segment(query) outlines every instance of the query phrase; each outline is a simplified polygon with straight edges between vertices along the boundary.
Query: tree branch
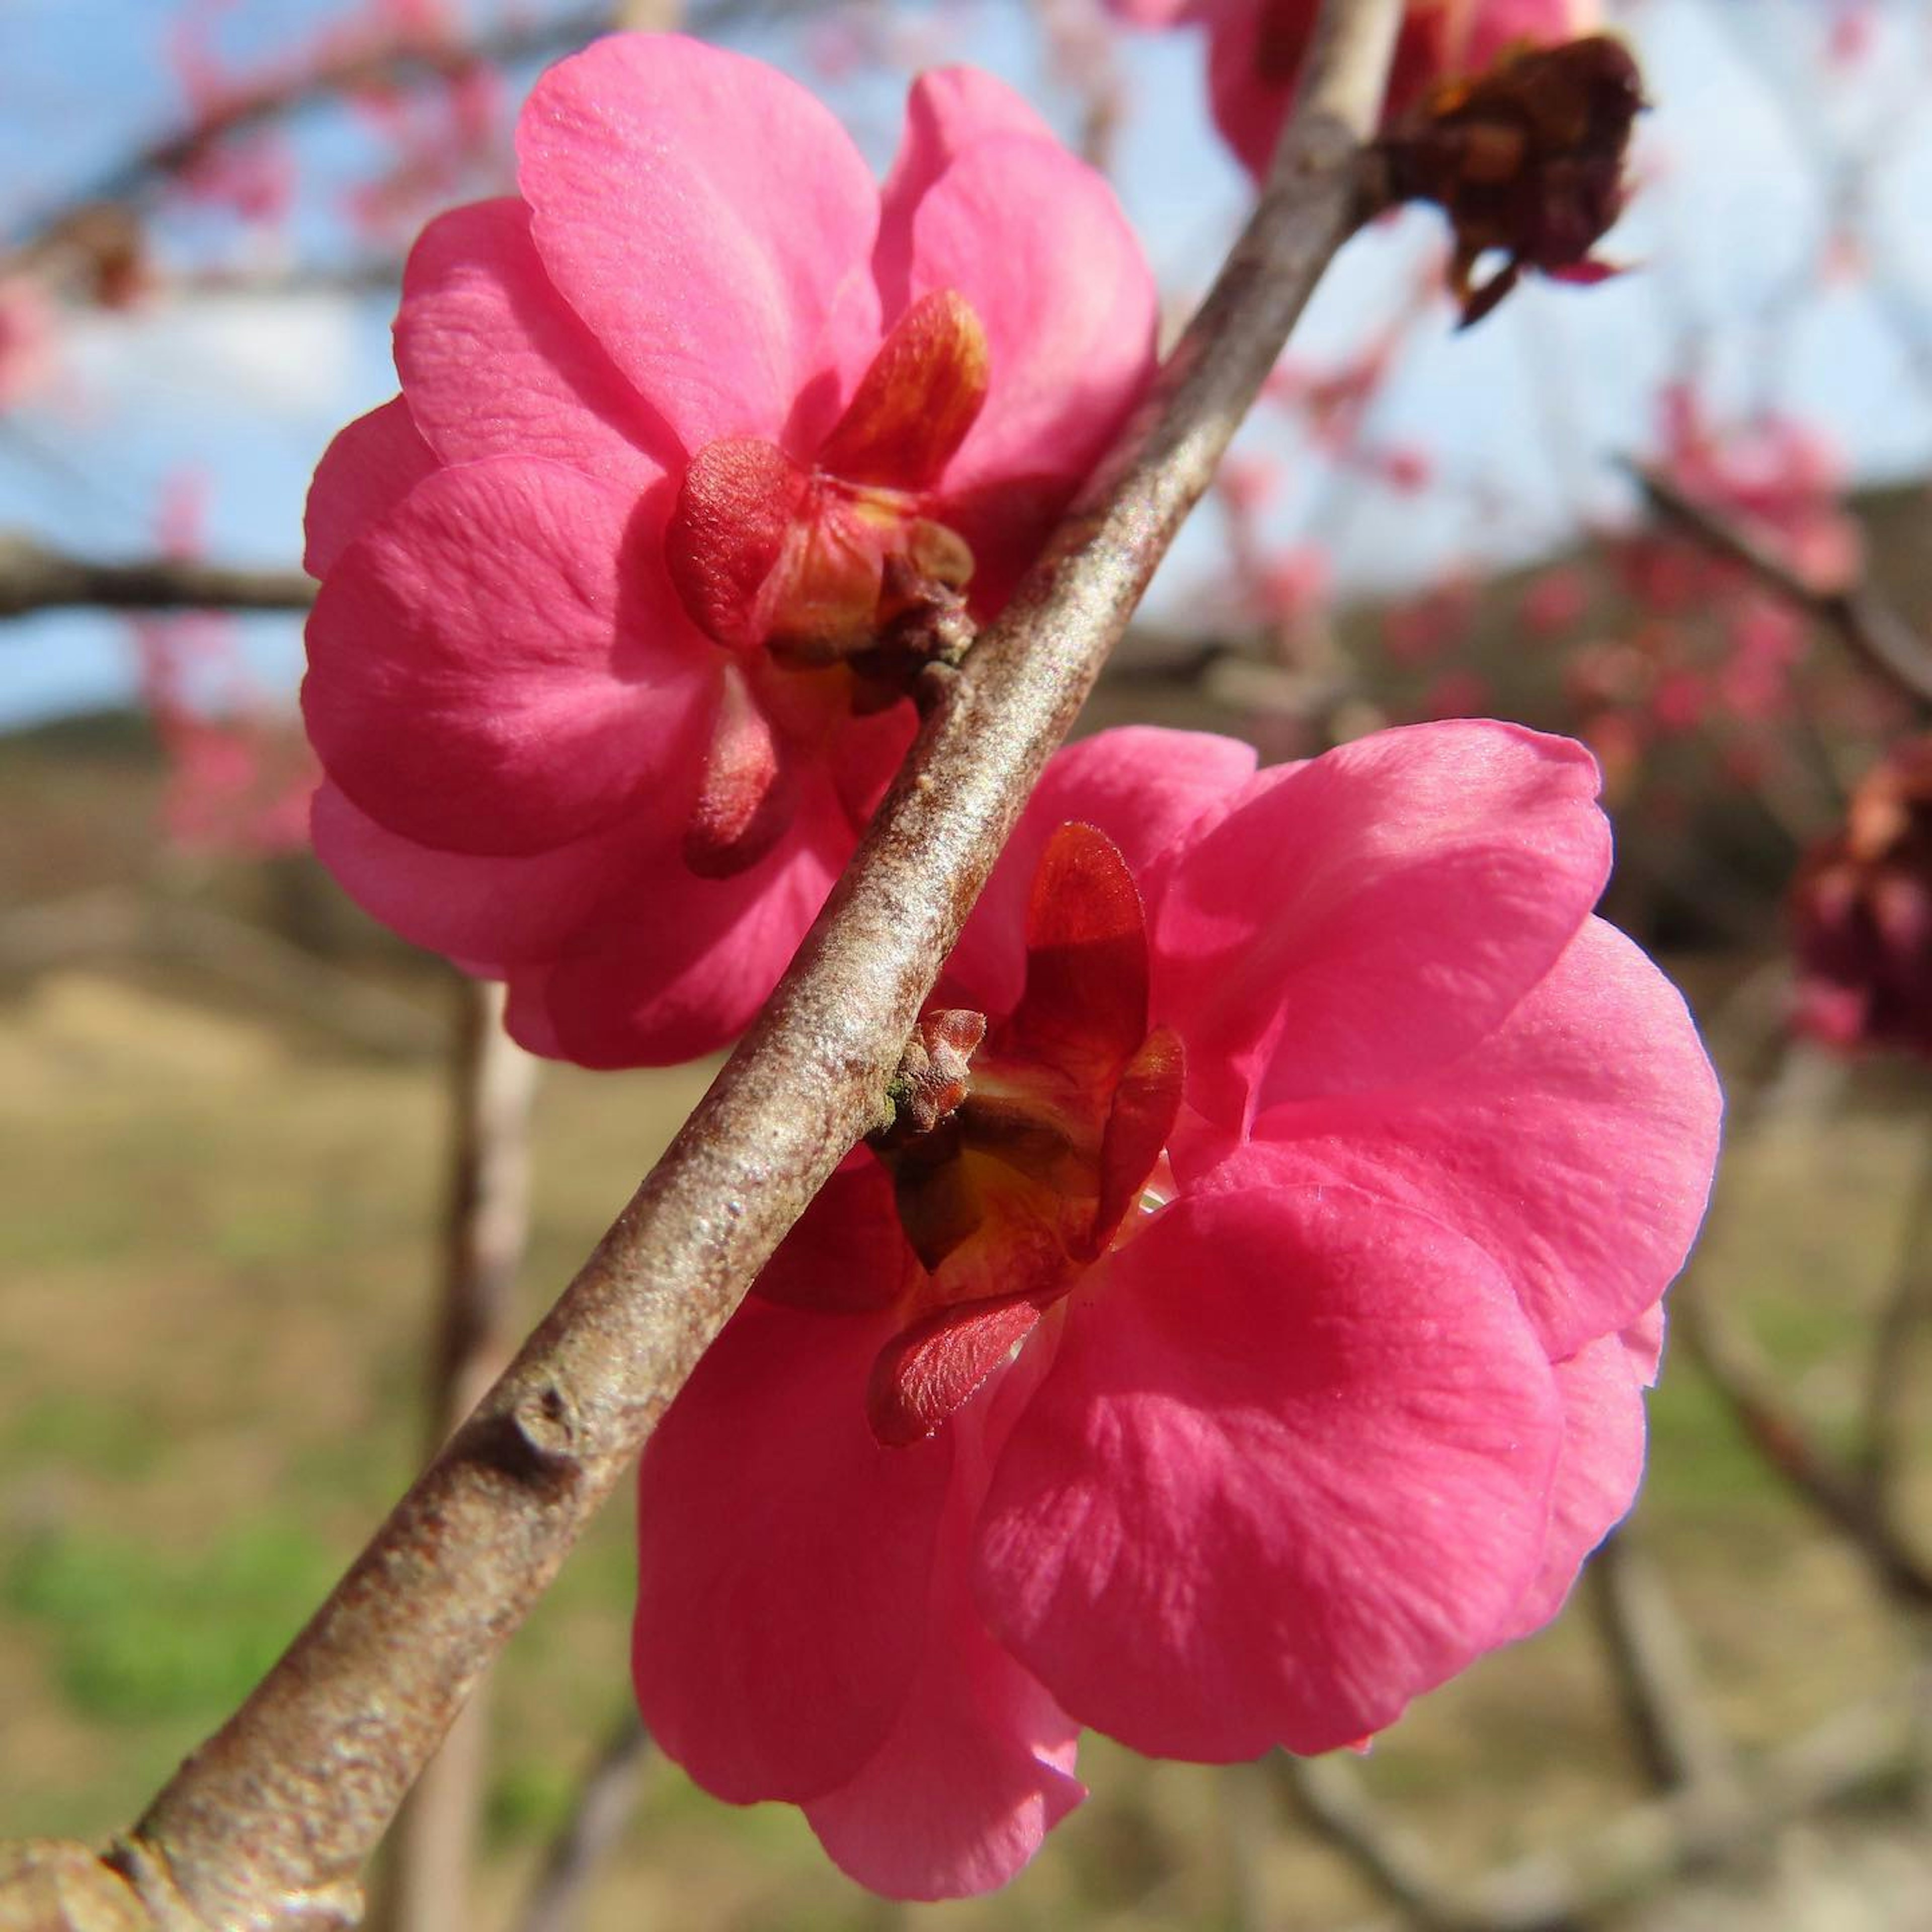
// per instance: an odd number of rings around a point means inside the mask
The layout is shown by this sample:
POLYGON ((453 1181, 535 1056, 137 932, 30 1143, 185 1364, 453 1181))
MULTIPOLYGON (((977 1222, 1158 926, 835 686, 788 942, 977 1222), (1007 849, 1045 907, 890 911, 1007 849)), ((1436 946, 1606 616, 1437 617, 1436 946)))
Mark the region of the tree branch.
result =
POLYGON ((1901 1538, 1856 1472, 1828 1452, 1785 1400, 1748 1335, 1732 1318, 1721 1301, 1701 1280, 1680 1282, 1671 1302, 1676 1334, 1720 1395, 1754 1448, 1786 1485, 1858 1550, 1888 1594, 1900 1605, 1919 1612, 1932 1608, 1932 1566, 1901 1538))
MULTIPOLYGON (((1763 1846, 1787 1824, 1897 1781, 1914 1763, 1910 1699, 1895 1693, 1842 1708, 1814 1730, 1764 1754, 1750 1766, 1740 1802, 1713 1806, 1691 1790, 1624 1811, 1590 1837, 1562 1850, 1534 1853, 1497 1870, 1458 1894, 1460 1922, 1465 1932, 1580 1932, 1690 1869, 1763 1846)), ((1352 1932, 1403 1932, 1409 1922, 1378 1919, 1352 1928, 1352 1932)))
POLYGON ((679 1136, 502 1378, 400 1502, 313 1621, 224 1728, 190 1756, 110 1858, 158 1926, 322 1930, 354 1922, 362 1865, 476 1680, 529 1610, 790 1225, 856 1138, 884 1116, 886 1083, 938 970, 1032 787, 1273 364, 1322 271, 1356 220, 1358 159, 1378 112, 1399 14, 1398 0, 1324 0, 1305 83, 1260 204, 1202 308, 1163 367, 1150 395, 1005 612, 933 701, 910 758, 772 998, 679 1136))
POLYGON ((1736 524, 1690 496, 1660 472, 1632 464, 1630 470, 1651 506, 1706 549, 1742 566, 1763 586, 1814 620, 1834 630, 1865 666, 1922 710, 1932 710, 1932 646, 1882 598, 1862 581, 1835 589, 1814 585, 1792 569, 1766 545, 1736 524))
POLYGON ((56 550, 22 533, 0 532, 0 621, 54 608, 87 608, 128 611, 190 610, 298 611, 308 609, 315 595, 315 583, 298 569, 239 569, 182 557, 160 556, 116 563, 90 561, 56 550))
POLYGON ((517 1924, 517 1932, 575 1932, 586 1891, 633 1815, 651 1742, 634 1709, 628 1710, 604 1742, 579 1789, 566 1822, 551 1844, 537 1882, 517 1924))
MULTIPOLYGON (((614 21, 610 0, 600 0, 543 19, 510 24, 498 32, 459 43, 406 34, 364 46, 250 86, 240 86, 190 124, 160 136, 71 193, 12 224, 20 236, 12 265, 29 266, 46 252, 60 249, 72 224, 103 207, 134 202, 194 166, 216 146, 358 89, 419 84, 457 77, 479 66, 516 66, 575 50, 610 30, 614 21)), ((712 0, 692 10, 694 32, 703 35, 732 20, 782 11, 788 0, 712 0)))
MULTIPOLYGON (((503 986, 454 974, 449 1108, 452 1147, 442 1250, 443 1267, 428 1390, 426 1453, 434 1456, 502 1371, 511 1352, 510 1300, 528 1234, 531 1118, 538 1064, 504 1030, 503 986)), ((488 1701, 479 1690, 464 1708, 406 1798, 388 1843, 388 1854, 369 1924, 390 1932, 468 1932, 475 1922, 470 1894, 477 1828, 488 1768, 488 1701)))
POLYGON ((1662 1576, 1626 1524, 1614 1530, 1588 1562, 1582 1582, 1624 1720, 1651 1780, 1663 1790, 1690 1790, 1729 1794, 1734 1782, 1735 1766, 1727 1741, 1711 1715, 1689 1638, 1662 1576))
POLYGON ((1472 1917, 1435 1870, 1426 1846, 1406 1828, 1385 1816, 1366 1791, 1356 1769, 1336 1754, 1306 1759, 1278 1750, 1266 1761, 1283 1797, 1316 1832, 1344 1856, 1370 1886, 1402 1912, 1405 1924, 1422 1932, 1470 1932, 1472 1917))

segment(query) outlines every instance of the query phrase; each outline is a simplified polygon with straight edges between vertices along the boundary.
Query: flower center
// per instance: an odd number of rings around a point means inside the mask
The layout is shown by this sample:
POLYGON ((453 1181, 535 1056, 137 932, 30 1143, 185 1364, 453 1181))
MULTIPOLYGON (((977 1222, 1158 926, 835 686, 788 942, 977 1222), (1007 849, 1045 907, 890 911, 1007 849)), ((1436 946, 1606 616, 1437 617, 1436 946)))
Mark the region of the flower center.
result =
POLYGON ((705 446, 691 460, 665 534, 667 568, 693 622, 732 655, 700 791, 686 843, 687 861, 700 874, 730 874, 755 862, 789 821, 781 782, 788 757, 815 747, 853 712, 878 710, 906 693, 918 653, 885 648, 910 617, 956 608, 975 567, 970 547, 939 516, 936 491, 944 470, 976 419, 987 392, 989 362, 986 332, 970 304, 949 290, 914 302, 884 340, 844 412, 809 464, 760 437, 727 437, 705 446), (788 690, 774 671, 802 674, 788 690))
MULTIPOLYGON (((1148 950, 1143 908, 1130 870, 1112 842, 1091 826, 1062 826, 1043 852, 1028 903, 1025 991, 1012 1015, 987 1030, 956 1108, 930 1129, 887 1135, 877 1150, 892 1174, 900 1221, 923 1270, 901 1300, 903 1326, 877 1360, 868 1397, 869 1419, 882 1442, 909 1442, 928 1434, 963 1402, 1144 1209, 1156 1208, 1168 1192, 1163 1151, 1180 1103, 1185 1064, 1178 1037, 1148 1024, 1148 950)), ((944 1013, 928 1022, 955 1039, 969 1033, 963 1015, 944 1013)))

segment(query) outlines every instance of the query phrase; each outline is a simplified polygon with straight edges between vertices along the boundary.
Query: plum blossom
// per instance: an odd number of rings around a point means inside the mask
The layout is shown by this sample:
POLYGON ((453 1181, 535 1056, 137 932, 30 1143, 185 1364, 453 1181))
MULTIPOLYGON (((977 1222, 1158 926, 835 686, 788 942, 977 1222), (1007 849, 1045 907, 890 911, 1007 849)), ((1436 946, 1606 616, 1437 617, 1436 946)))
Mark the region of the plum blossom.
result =
POLYGON ((1257 775, 1248 748, 1214 737, 1140 728, 1091 739, 1053 763, 940 981, 896 1127, 848 1158, 801 1220, 664 1418, 642 1461, 635 1681, 646 1724, 700 1784, 728 1801, 797 1803, 835 1861, 877 1891, 923 1898, 983 1891, 1011 1877, 1082 1796, 1074 1752, 1083 1725, 1150 1754, 1211 1762, 1348 1745, 1391 1724, 1412 1698, 1546 1621, 1636 1489, 1663 1296, 1700 1222, 1715 1155, 1718 1090, 1681 998, 1630 941, 1592 914, 1610 856, 1592 760, 1576 744, 1491 722, 1412 726, 1257 775))
POLYGON ((304 718, 326 776, 314 818, 316 849, 353 896, 406 937, 508 983, 511 1030, 532 1049, 599 1066, 668 1063, 721 1045, 756 1010, 842 866, 914 728, 908 692, 923 658, 998 608, 1141 390, 1152 365, 1156 296, 1146 264, 1107 187, 1000 83, 964 68, 928 74, 913 87, 901 155, 881 189, 832 116, 793 82, 751 58, 680 38, 626 35, 598 42, 540 80, 518 125, 518 195, 458 208, 430 225, 410 255, 394 335, 401 394, 342 432, 322 461, 309 502, 308 564, 323 583, 309 629, 304 718))
POLYGON ((1807 853, 1792 884, 1791 904, 1798 976, 1796 1018, 1800 1030, 1833 1047, 1886 1046, 1923 1055, 1932 1054, 1932 737, 1903 740, 1862 780, 1852 796, 1844 826, 1807 853))
MULTIPOLYGON (((1200 22, 1208 33, 1210 103, 1216 124, 1231 149, 1257 179, 1265 173, 1312 40, 1319 0, 1108 0, 1113 10, 1133 25, 1158 28, 1200 22)), ((1597 0, 1407 0, 1391 70, 1385 112, 1393 118, 1416 104, 1436 82, 1481 71, 1516 43, 1552 44, 1592 33, 1600 20, 1597 0)))

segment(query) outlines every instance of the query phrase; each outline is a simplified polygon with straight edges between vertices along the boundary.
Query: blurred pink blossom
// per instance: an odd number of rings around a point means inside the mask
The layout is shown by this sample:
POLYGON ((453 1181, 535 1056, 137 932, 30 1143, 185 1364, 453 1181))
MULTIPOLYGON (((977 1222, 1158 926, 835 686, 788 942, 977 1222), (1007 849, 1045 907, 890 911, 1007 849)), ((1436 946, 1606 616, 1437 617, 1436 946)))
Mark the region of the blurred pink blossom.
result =
MULTIPOLYGON (((1209 84, 1214 119, 1229 147, 1255 177, 1265 173, 1312 37, 1318 0, 1108 0, 1113 10, 1131 25, 1157 28, 1192 24, 1204 25, 1209 38, 1209 84)), ((1504 49, 1521 40, 1549 44, 1594 32, 1600 18, 1597 0, 1408 0, 1389 85, 1386 112, 1400 115, 1439 80, 1482 70, 1504 49)))

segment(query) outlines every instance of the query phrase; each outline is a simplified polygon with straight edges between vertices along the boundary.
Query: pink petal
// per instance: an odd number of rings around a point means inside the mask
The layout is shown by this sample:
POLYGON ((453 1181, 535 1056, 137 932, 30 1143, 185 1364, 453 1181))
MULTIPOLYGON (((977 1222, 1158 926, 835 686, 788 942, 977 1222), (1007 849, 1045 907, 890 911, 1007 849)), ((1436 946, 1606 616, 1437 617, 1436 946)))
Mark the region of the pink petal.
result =
POLYGON ((1608 1336, 1556 1365, 1554 1372, 1564 1410, 1564 1434, 1553 1489, 1552 1510, 1541 1570, 1498 1633, 1496 1642, 1511 1641, 1544 1626, 1560 1610, 1586 1559, 1628 1511, 1641 1480, 1645 1458, 1646 1427, 1642 1383, 1618 1337, 1608 1336))
POLYGON ((1232 1131, 1248 1107, 1401 1084, 1460 1055, 1492 1032, 1550 968, 1589 913, 1609 870, 1610 827, 1595 803, 1598 768, 1581 746, 1511 725, 1459 721, 1377 733, 1303 765, 1262 774, 1222 817, 1173 854, 1156 883, 1154 1016, 1174 1026, 1189 1048, 1190 1102, 1232 1131))
POLYGON ((744 1029, 766 998, 823 902, 850 846, 849 836, 835 846, 825 832, 824 808, 795 824, 792 833, 756 866, 726 879, 700 879, 677 865, 628 900, 614 902, 545 975, 542 997, 564 1056, 592 1067, 674 1064, 721 1048, 744 1029))
POLYGON ((752 1293, 796 1308, 860 1313, 890 1308, 922 1274, 898 1219, 891 1176, 868 1150, 861 1146, 849 1156, 814 1198, 754 1284, 752 1293))
POLYGON ((554 464, 503 460, 436 472, 340 556, 324 585, 308 625, 309 670, 302 700, 310 737, 330 777, 371 818, 416 842, 475 854, 526 854, 582 839, 669 787, 680 805, 701 747, 691 738, 692 716, 716 682, 715 648, 685 620, 662 568, 662 521, 635 512, 630 499, 554 464))
POLYGON ((1156 856, 1208 813, 1224 805, 1255 772, 1256 754, 1251 747, 1216 734, 1130 726, 1106 731, 1064 748, 1049 763, 984 891, 946 968, 946 984, 970 992, 961 1002, 995 1014, 1010 1011, 1018 1001, 1024 976, 1024 921, 1040 856, 1057 827, 1070 821, 1094 825, 1113 840, 1139 884, 1148 878, 1156 856))
POLYGON ((998 1465, 981 1526, 976 1587, 992 1629, 1073 1716, 1149 1754, 1214 1761, 1247 1758, 1276 1744, 1310 1753, 1342 1746, 1390 1723, 1412 1697, 1462 1668, 1480 1652, 1538 1570, 1562 1415, 1550 1369, 1490 1258, 1435 1224, 1346 1189, 1277 1190, 1262 1185, 1177 1202, 1100 1267, 1070 1303, 1059 1354, 998 1465))
POLYGON ((706 1790, 734 1802, 818 1798, 852 1779, 886 1742, 904 1704, 921 1658, 932 1562, 953 1456, 950 1436, 892 1450, 875 1444, 863 1418, 864 1379, 887 1328, 884 1318, 818 1314, 751 1300, 706 1353, 646 1448, 639 1477, 640 1592, 634 1638, 634 1672, 642 1716, 657 1742, 706 1790))
POLYGON ((718 436, 778 434, 801 392, 818 378, 844 379, 824 340, 836 316, 846 347, 861 333, 844 308, 867 298, 848 278, 868 265, 878 221, 878 191, 862 159, 832 115, 791 80, 751 58, 676 36, 622 35, 602 40, 553 68, 537 83, 518 125, 519 184, 534 213, 532 234, 550 278, 644 399, 662 414, 690 454, 718 436))
POLYGON ((1111 1078, 1142 1046, 1148 1032, 1148 946, 1142 903, 1134 878, 1118 848, 1094 826, 1070 822, 1055 828, 1046 841, 1030 892, 1026 917, 1027 969, 1024 994, 1006 1036, 1011 1049, 1025 1059, 1060 1067, 1083 1082, 1111 1078))
POLYGON ((982 70, 956 65, 921 74, 910 89, 902 146, 881 194, 882 211, 873 266, 888 314, 896 316, 909 305, 913 220, 920 201, 957 157, 979 142, 1012 135, 1058 146, 1052 129, 1022 96, 982 70))
MULTIPOLYGON (((464 962, 500 970, 513 963, 554 958, 595 910, 634 875, 641 861, 637 828, 627 824, 547 852, 513 858, 457 854, 422 847, 386 830, 358 808, 335 785, 324 782, 311 804, 311 830, 316 854, 358 905, 410 943, 464 962)), ((656 862, 675 862, 667 852, 656 862)))
POLYGON ((352 422, 336 435, 320 461, 308 495, 304 518, 306 544, 303 568, 318 579, 327 574, 346 548, 365 527, 387 515, 416 484, 436 468, 436 459, 420 434, 401 396, 352 422))
POLYGON ((1090 1258, 1110 1244, 1129 1211, 1134 1208, 1174 1132, 1185 1084, 1185 1052, 1179 1038, 1166 1028, 1155 1028, 1123 1070, 1104 1128, 1100 1171, 1100 1190, 1094 1217, 1091 1244, 1083 1252, 1090 1258))
POLYGON ((856 1882, 890 1897, 928 1900, 978 1894, 1001 1886, 1032 1858, 1048 1832, 1085 1796, 1073 1772, 1078 1730, 1038 1683, 992 1640, 973 1606, 968 1584, 971 1521, 980 1489, 956 1476, 933 1570, 922 1659, 896 1726, 881 1749, 849 1785, 806 1804, 806 1816, 830 1855, 856 1882))
POLYGON ((1634 1372, 1645 1388, 1654 1387, 1660 1370, 1665 1337, 1666 1322, 1664 1307, 1660 1302, 1642 1314, 1622 1332, 1620 1337, 1630 1360, 1634 1372))
POLYGON ((900 315, 870 363, 850 404, 818 453, 820 468, 848 481, 916 491, 931 488, 955 456, 984 404, 988 376, 987 343, 977 317, 960 296, 950 289, 922 296, 900 315))
POLYGON ((1039 1324, 1043 1300, 1024 1290, 1010 1294, 942 1307, 889 1340, 876 1359, 867 1392, 868 1421, 881 1444, 897 1447, 928 1436, 967 1403, 1039 1324))
POLYGON ((1153 276, 1106 180, 1057 144, 1008 135, 968 146, 921 200, 914 218, 910 297, 943 290, 956 290, 978 315, 990 346, 990 373, 985 404, 944 474, 942 499, 1018 476, 1058 476, 1070 494, 1112 439, 1153 373, 1158 304, 1153 276))
POLYGON ((410 252, 395 328, 395 356, 414 421, 446 463, 503 455, 542 456, 634 492, 642 492, 683 456, 668 428, 646 406, 545 275, 530 234, 530 210, 514 196, 459 207, 430 222, 410 252))
POLYGON ((1268 1110, 1254 1122, 1254 1142, 1281 1154, 1283 1176, 1313 1181, 1333 1178, 1430 1214, 1488 1250, 1510 1277, 1548 1354, 1556 1360, 1644 1318, 1680 1267, 1703 1216, 1716 1155, 1722 1095, 1682 997, 1632 941, 1594 917, 1588 921, 1546 977, 1486 1040, 1404 1088, 1287 1104, 1268 1110))

